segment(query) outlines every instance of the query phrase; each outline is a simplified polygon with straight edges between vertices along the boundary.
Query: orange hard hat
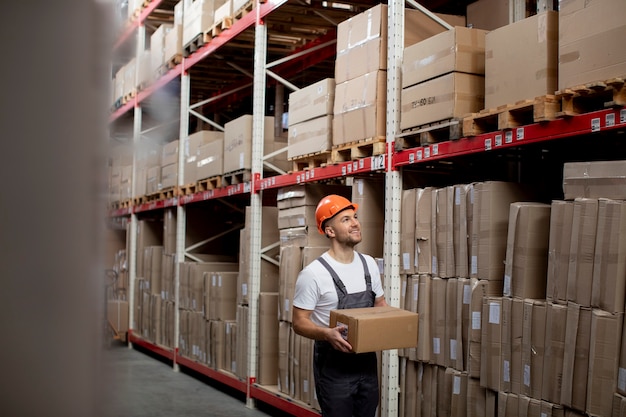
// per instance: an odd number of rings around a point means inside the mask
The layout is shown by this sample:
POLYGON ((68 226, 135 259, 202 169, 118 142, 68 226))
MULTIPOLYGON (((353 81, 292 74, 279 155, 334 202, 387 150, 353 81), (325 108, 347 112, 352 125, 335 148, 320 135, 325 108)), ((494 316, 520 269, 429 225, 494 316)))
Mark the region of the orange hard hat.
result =
POLYGON ((331 218, 340 212, 346 209, 351 208, 356 211, 358 209, 358 205, 339 195, 332 194, 321 199, 317 206, 315 214, 318 230, 322 235, 324 232, 322 226, 325 221, 331 218))

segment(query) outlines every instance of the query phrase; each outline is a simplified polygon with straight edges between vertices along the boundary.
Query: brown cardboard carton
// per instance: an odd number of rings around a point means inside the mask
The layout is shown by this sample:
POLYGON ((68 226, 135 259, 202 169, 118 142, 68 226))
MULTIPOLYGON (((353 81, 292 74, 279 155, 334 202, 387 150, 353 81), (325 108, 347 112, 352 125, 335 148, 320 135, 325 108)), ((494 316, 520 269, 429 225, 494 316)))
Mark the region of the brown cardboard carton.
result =
POLYGON ((336 85, 333 126, 333 146, 365 139, 385 137, 386 110, 386 71, 374 71, 336 85))
POLYGON ((512 299, 511 324, 511 351, 510 374, 510 380, 511 392, 521 394, 522 392, 523 368, 522 364, 523 328, 524 300, 518 299, 512 299))
POLYGON ((456 26, 449 30, 435 35, 405 48, 403 53, 402 70, 402 88, 406 88, 424 81, 452 72, 460 72, 480 75, 484 75, 485 65, 485 30, 456 26))
MULTIPOLYGON (((337 56, 335 70, 335 78, 337 83, 352 79, 368 72, 387 69, 387 5, 378 5, 340 23, 337 29, 337 56)), ((404 35, 406 47, 447 29, 418 10, 406 9, 405 14, 404 35)), ((465 26, 465 17, 459 16, 438 14, 437 16, 454 26, 465 26)))
MULTIPOLYGON (((385 183, 379 179, 369 177, 367 178, 355 178, 351 188, 352 190, 351 201, 359 205, 358 217, 361 227, 362 241, 355 248, 356 250, 370 255, 376 258, 383 258, 383 245, 385 202, 385 183)), ((382 267, 380 272, 383 273, 382 267)))
POLYGON ((307 183, 283 187, 278 190, 276 199, 278 209, 288 208, 302 206, 316 206, 323 197, 330 194, 337 194, 350 199, 351 188, 343 185, 333 185, 317 183, 307 183))
POLYGON ((437 372, 437 395, 436 400, 438 415, 450 415, 451 410, 452 390, 453 369, 441 367, 437 367, 436 374, 437 372))
MULTIPOLYGON (((224 173, 228 173, 244 169, 251 169, 252 165, 252 130, 253 120, 252 115, 244 115, 236 119, 225 124, 224 139, 224 153, 223 157, 224 173)), ((274 117, 265 117, 264 136, 264 144, 274 143, 274 117)))
POLYGON ((393 307, 372 307, 352 309, 331 310, 330 327, 334 327, 340 324, 347 326, 347 341, 351 344, 353 352, 358 353, 412 347, 417 346, 418 334, 418 314, 393 307))
MULTIPOLYGON (((143 254, 146 247, 161 245, 163 237, 163 225, 160 221, 146 220, 139 220, 137 224, 137 254, 143 254)), ((145 277, 144 270, 144 264, 138 260, 136 266, 136 276, 143 278, 145 277)))
POLYGON ((561 400, 561 388, 563 372, 563 366, 566 336, 567 307, 565 305, 549 303, 547 304, 546 325, 546 333, 545 337, 546 343, 543 372, 542 394, 542 398, 550 402, 558 404, 561 400))
POLYGON ((200 180, 221 175, 224 173, 223 164, 223 148, 224 144, 223 139, 216 139, 210 143, 203 145, 198 148, 198 152, 196 160, 196 171, 197 179, 200 180))
POLYGON ((401 255, 400 272, 406 274, 411 274, 415 273, 416 238, 415 234, 416 224, 416 202, 417 188, 402 190, 401 218, 400 249, 401 255))
POLYGON ((278 350, 278 389, 281 393, 288 394, 289 390, 288 361, 289 353, 289 337, 291 324, 287 322, 281 321, 279 323, 278 350))
POLYGON ((626 397, 623 396, 618 393, 615 393, 613 399, 613 407, 612 416, 615 417, 622 417, 626 416, 626 397))
POLYGON ((496 405, 496 397, 495 392, 487 389, 480 385, 480 380, 476 378, 468 378, 467 387, 468 392, 467 395, 467 417, 495 417, 497 412, 496 405))
POLYGON ((176 140, 163 145, 162 149, 161 166, 163 167, 169 165, 178 163, 179 141, 180 140, 176 140))
POLYGON ((436 225, 437 235, 436 242, 438 266, 437 271, 438 276, 444 278, 448 278, 456 276, 454 255, 454 224, 453 220, 454 198, 454 186, 448 186, 437 190, 436 219, 436 225))
POLYGON ((467 22, 467 26, 487 30, 493 30, 506 25, 509 24, 509 4, 496 0, 478 0, 478 1, 468 4, 466 10, 467 22))
POLYGON ((527 203, 515 202, 510 205, 509 223, 508 227, 507 244, 503 290, 503 295, 521 298, 545 298, 549 241, 550 205, 539 203, 527 203))
POLYGON ((416 246, 416 254, 415 259, 416 273, 423 274, 428 274, 432 273, 431 229, 432 229, 431 221, 432 215, 432 194, 435 188, 429 187, 417 189, 416 196, 416 228, 415 232, 416 246))
POLYGON ((587 379, 589 371, 589 355, 591 331, 591 319, 592 313, 590 308, 580 306, 571 302, 567 305, 566 338, 563 365, 563 374, 561 392, 561 404, 582 412, 586 411, 587 391, 587 379))
POLYGON ((416 408, 417 406, 417 399, 416 397, 418 384, 417 367, 417 363, 413 361, 407 360, 404 367, 401 368, 400 385, 405 388, 401 390, 399 403, 400 409, 400 415, 411 417, 415 417, 417 412, 416 408))
POLYGON ((322 116, 332 115, 333 111, 335 88, 335 80, 332 78, 327 78, 302 88, 289 94, 289 127, 305 121, 318 118, 322 116))
POLYGON ((566 200, 572 200, 578 197, 597 198, 626 199, 626 161, 595 161, 593 162, 573 162, 564 164, 563 178, 563 189, 566 200))
POLYGON ((546 309, 546 305, 544 301, 538 300, 526 299, 524 302, 524 311, 522 343, 522 367, 523 371, 522 394, 535 398, 540 398, 542 394, 543 371, 545 351, 546 309))
POLYGON ((259 293, 259 336, 259 354, 258 361, 259 367, 257 377, 257 382, 262 385, 273 385, 277 383, 278 379, 278 362, 279 350, 278 346, 279 326, 277 318, 278 316, 278 293, 259 293))
POLYGON ((148 167, 146 174, 146 193, 149 195, 157 192, 160 190, 161 180, 161 166, 148 167))
MULTIPOLYGON (((419 314, 418 310, 419 288, 419 275, 411 275, 409 276, 402 276, 403 286, 406 287, 404 292, 405 296, 404 303, 401 302, 401 307, 403 304, 405 310, 417 313, 419 314)), ((397 352, 400 357, 407 357, 411 360, 417 360, 417 346, 409 348, 397 352)))
POLYGON ((417 312, 419 316, 419 328, 420 336, 418 340, 416 355, 417 359, 424 362, 430 362, 432 359, 432 352, 431 323, 431 284, 432 278, 426 274, 419 275, 419 280, 417 304, 417 312))
POLYGON ((455 275, 462 278, 469 278, 469 256, 468 239, 467 206, 468 200, 467 195, 471 185, 462 184, 454 186, 453 230, 454 246, 455 275))
POLYGON ((302 259, 301 248, 296 246, 281 247, 279 273, 279 319, 285 321, 291 321, 293 293, 297 276, 302 268, 302 259))
POLYGON ((462 117, 467 114, 481 110, 484 106, 485 77, 481 75, 467 74, 459 72, 452 72, 401 90, 401 105, 400 126, 402 130, 446 119, 462 117))
POLYGON ((214 320, 232 320, 236 318, 237 277, 239 272, 215 272, 210 274, 211 284, 209 291, 210 296, 209 313, 209 319, 214 320))
POLYGON ((457 301, 458 283, 458 279, 454 278, 447 279, 446 292, 446 312, 445 321, 446 325, 445 332, 445 341, 444 345, 446 350, 445 356, 447 361, 446 366, 451 368, 460 369, 463 363, 462 359, 457 363, 457 332, 458 315, 457 310, 458 306, 457 301))
POLYGON ((511 386, 512 342, 513 322, 512 318, 513 306, 513 299, 508 297, 502 297, 502 312, 501 341, 501 353, 502 363, 501 380, 500 384, 502 392, 513 392, 511 386))
POLYGON ((623 395, 626 395, 626 326, 623 326, 621 336, 621 341, 619 361, 618 375, 617 392, 623 395))
POLYGON ((432 363, 441 366, 446 366, 447 361, 446 354, 448 351, 445 344, 446 326, 446 293, 447 281, 438 277, 433 277, 431 283, 431 320, 432 352, 432 363))
POLYGON ((183 17, 183 29, 182 44, 187 45, 194 40, 195 37, 204 32, 210 29, 214 22, 214 11, 225 2, 224 1, 204 0, 193 0, 185 3, 185 7, 183 17))
POLYGON ((333 116, 331 114, 293 124, 289 126, 288 133, 288 142, 289 148, 286 155, 289 159, 312 154, 316 154, 330 151, 332 147, 332 128, 333 116))
POLYGON ((299 206, 297 207, 287 208, 278 210, 278 228, 283 229, 308 226, 311 228, 316 228, 315 217, 315 212, 316 206, 299 206))
POLYGON ((129 305, 128 301, 122 300, 107 300, 107 320, 116 331, 119 335, 124 335, 128 331, 129 327, 129 305))
POLYGON ((183 50, 182 38, 184 29, 182 24, 177 24, 165 35, 163 53, 164 63, 174 59, 177 55, 182 58, 183 50))
POLYGON ((457 291, 457 297, 456 301, 457 307, 457 318, 456 335, 457 347, 456 360, 459 371, 468 371, 468 366, 467 362, 469 341, 470 317, 471 285, 470 279, 466 278, 458 278, 457 291))
POLYGON ((626 285, 626 203, 622 201, 599 199, 598 218, 595 252, 594 256, 592 286, 592 306, 613 313, 624 312, 626 285))
POLYGON ((495 391, 500 391, 502 352, 501 354, 502 308, 502 297, 483 297, 482 323, 480 375, 481 385, 486 387, 495 391))
POLYGON ((467 366, 470 377, 476 378, 480 378, 481 359, 482 323, 483 299, 488 296, 501 294, 501 290, 498 290, 498 286, 493 281, 481 280, 473 278, 470 281, 470 294, 469 317, 470 323, 468 331, 468 336, 469 344, 468 349, 467 366))
POLYGON ((612 411, 612 404, 613 394, 616 390, 617 384, 623 313, 612 314, 595 308, 592 313, 589 361, 588 385, 586 407, 587 414, 594 416, 610 415, 612 411))
POLYGON ((237 314, 236 322, 237 320, 236 333, 236 352, 234 373, 241 378, 245 378, 248 373, 248 364, 247 357, 248 351, 250 330, 249 329, 249 307, 246 305, 237 305, 237 314))
POLYGON ((178 185, 178 163, 166 165, 161 167, 161 188, 166 189, 174 187, 178 185))
POLYGON ((307 226, 307 227, 284 229, 279 230, 281 246, 297 246, 301 247, 312 246, 329 246, 329 241, 327 237, 319 233, 316 227, 312 228, 307 226))
POLYGON ((504 26, 487 33, 485 41, 486 45, 485 78, 485 108, 489 109, 508 104, 513 104, 521 100, 530 99, 548 94, 552 94, 557 90, 558 82, 557 70, 558 66, 558 12, 552 11, 547 11, 504 26))
POLYGON ((511 203, 517 201, 528 201, 529 193, 525 187, 515 183, 494 181, 481 183, 476 196, 477 202, 474 206, 474 222, 478 222, 478 234, 477 271, 479 279, 485 279, 502 281, 504 276, 504 262, 506 258, 506 243, 508 232, 508 222, 511 203))
POLYGON ((614 77, 620 77, 626 74, 626 53, 620 46, 620 40, 626 37, 626 4, 621 0, 595 1, 569 0, 561 3, 559 9, 559 90, 591 82, 607 80, 614 77), (592 25, 588 22, 602 22, 602 25, 592 25))
POLYGON ((554 302, 565 303, 567 300, 567 281, 569 266, 569 256, 571 244, 571 237, 574 206, 573 202, 557 201, 553 201, 551 206, 549 243, 548 254, 548 267, 547 272, 546 295, 547 300, 554 302))
POLYGON ((568 274, 567 291, 567 299, 583 306, 590 306, 592 289, 593 265, 597 227, 598 200, 594 199, 577 199, 574 203, 573 220, 568 274))
POLYGON ((496 395, 498 395, 497 405, 498 407, 498 416, 515 417, 519 417, 519 395, 511 393, 500 392, 496 395))

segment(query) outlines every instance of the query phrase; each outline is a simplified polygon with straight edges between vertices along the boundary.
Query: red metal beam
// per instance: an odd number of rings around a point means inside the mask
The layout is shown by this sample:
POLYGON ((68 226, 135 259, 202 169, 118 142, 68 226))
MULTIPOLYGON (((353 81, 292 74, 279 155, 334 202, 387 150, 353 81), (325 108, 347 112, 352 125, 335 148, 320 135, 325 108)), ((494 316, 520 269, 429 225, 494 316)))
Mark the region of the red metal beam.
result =
POLYGON ((467 137, 454 141, 448 141, 412 149, 400 150, 393 155, 392 166, 397 167, 435 160, 447 159, 452 157, 472 154, 513 147, 593 133, 603 131, 622 129, 626 128, 626 107, 602 110, 571 117, 563 118, 544 123, 537 123, 507 130, 503 130, 471 137, 467 137))
POLYGON ((166 348, 145 340, 139 337, 135 336, 131 330, 129 330, 129 341, 132 343, 142 347, 155 353, 168 359, 173 361, 175 357, 173 349, 166 348))
POLYGON ((217 381, 237 390, 244 393, 246 392, 247 388, 245 380, 242 380, 233 375, 211 368, 204 364, 199 363, 179 355, 176 355, 176 362, 180 365, 184 366, 217 381))
POLYGON ((173 207, 178 205, 178 198, 174 197, 174 198, 165 199, 142 204, 137 206, 133 206, 133 213, 136 213, 161 209, 169 207, 173 207))
POLYGON ((251 182, 246 182, 244 183, 236 184, 218 188, 212 190, 204 191, 190 195, 182 196, 179 199, 181 205, 189 204, 208 200, 227 197, 240 194, 251 193, 251 182))
POLYGON ((128 21, 125 28, 121 33, 119 37, 115 43, 113 47, 114 52, 118 48, 130 37, 134 30, 138 28, 147 18, 160 4, 164 0, 151 0, 150 4, 142 10, 138 18, 132 21, 128 21))
POLYGON ((320 414, 313 410, 297 403, 291 398, 284 395, 266 390, 261 386, 256 384, 250 385, 250 397, 270 405, 298 417, 320 417, 320 414))

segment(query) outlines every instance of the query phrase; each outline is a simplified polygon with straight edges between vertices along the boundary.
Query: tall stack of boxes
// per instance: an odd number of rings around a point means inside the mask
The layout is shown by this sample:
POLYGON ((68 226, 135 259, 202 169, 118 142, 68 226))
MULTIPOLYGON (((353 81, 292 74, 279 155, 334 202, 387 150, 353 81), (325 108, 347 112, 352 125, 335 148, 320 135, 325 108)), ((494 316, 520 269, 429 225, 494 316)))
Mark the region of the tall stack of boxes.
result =
POLYGON ((468 113, 474 112, 482 109, 484 104, 485 62, 485 31, 457 26, 406 48, 404 52, 402 70, 401 119, 400 128, 404 130, 444 120, 459 118, 468 113))
MULTIPOLYGON (((336 85, 333 126, 333 146, 369 139, 379 139, 385 136, 387 88, 387 5, 378 5, 339 24, 337 31, 337 55, 335 67, 335 77, 336 85)), ((405 47, 439 33, 446 29, 419 11, 408 9, 405 12, 405 47)), ((465 25, 465 18, 457 16, 443 15, 442 18, 452 24, 465 25)))
POLYGON ((294 92, 289 95, 288 140, 288 160, 303 156, 323 153, 331 150, 332 144, 332 126, 335 89, 335 79, 329 78, 310 85, 294 92))
POLYGON ((169 33, 173 30, 173 26, 170 24, 161 24, 150 37, 150 45, 151 59, 150 70, 152 74, 151 80, 157 79, 159 74, 160 69, 166 61, 165 52, 165 40, 169 33))
POLYGON ((174 19, 173 26, 165 35, 163 50, 163 55, 164 63, 168 63, 171 61, 176 61, 176 58, 182 57, 183 49, 183 43, 182 39, 183 35, 183 13, 184 1, 179 1, 174 7, 174 19))

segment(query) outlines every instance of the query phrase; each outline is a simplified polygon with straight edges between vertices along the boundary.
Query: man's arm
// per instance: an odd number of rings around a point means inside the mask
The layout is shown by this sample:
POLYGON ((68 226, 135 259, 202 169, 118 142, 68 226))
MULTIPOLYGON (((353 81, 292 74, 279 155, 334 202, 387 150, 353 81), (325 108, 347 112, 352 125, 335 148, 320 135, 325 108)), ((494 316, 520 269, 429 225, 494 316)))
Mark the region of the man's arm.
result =
POLYGON ((375 298, 375 301, 374 305, 375 307, 379 307, 388 306, 388 305, 384 297, 385 296, 383 296, 375 298))
POLYGON ((312 322, 311 318, 312 310, 306 310, 295 307, 293 307, 293 315, 292 320, 293 328, 296 334, 306 337, 310 339, 327 341, 337 350, 345 352, 351 351, 351 345, 345 340, 343 338, 340 332, 340 327, 331 328, 319 326, 312 322))

